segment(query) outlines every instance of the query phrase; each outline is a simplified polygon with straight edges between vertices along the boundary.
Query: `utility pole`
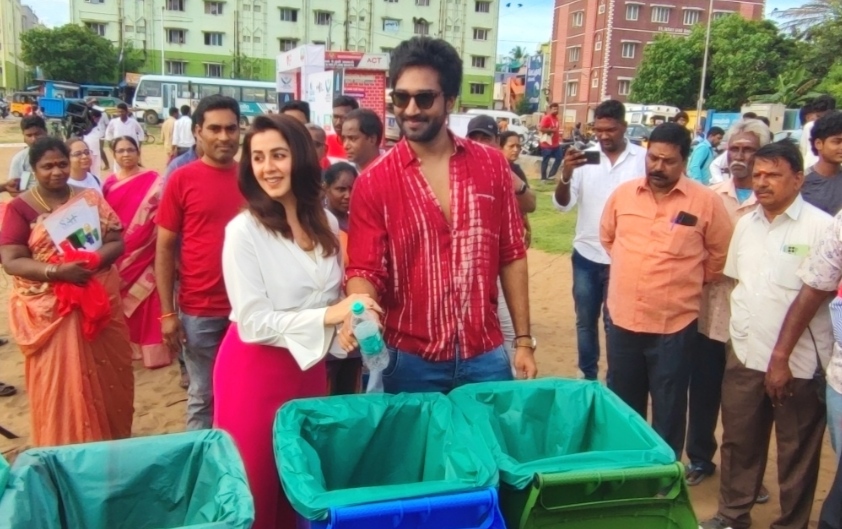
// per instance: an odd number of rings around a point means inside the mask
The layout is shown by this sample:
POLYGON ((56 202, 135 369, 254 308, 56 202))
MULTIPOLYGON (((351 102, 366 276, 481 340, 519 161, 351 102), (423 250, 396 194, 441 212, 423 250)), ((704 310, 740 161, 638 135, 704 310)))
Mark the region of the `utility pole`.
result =
MULTIPOLYGON (((123 77, 123 66, 125 58, 124 55, 124 17, 123 0, 118 0, 118 44, 119 50, 117 70, 117 85, 119 85, 123 77)), ((95 80, 88 80, 92 82, 95 80)))
POLYGON ((164 0, 164 4, 162 4, 161 9, 161 75, 165 75, 165 46, 166 38, 164 18, 165 10, 165 4, 166 0, 164 0))
POLYGON ((711 0, 709 2, 708 16, 705 39, 704 52, 700 87, 699 98, 697 104, 696 122, 697 126, 701 123, 701 114, 704 104, 704 100, 706 79, 711 33, 711 27, 713 15, 713 8, 714 2, 711 0))

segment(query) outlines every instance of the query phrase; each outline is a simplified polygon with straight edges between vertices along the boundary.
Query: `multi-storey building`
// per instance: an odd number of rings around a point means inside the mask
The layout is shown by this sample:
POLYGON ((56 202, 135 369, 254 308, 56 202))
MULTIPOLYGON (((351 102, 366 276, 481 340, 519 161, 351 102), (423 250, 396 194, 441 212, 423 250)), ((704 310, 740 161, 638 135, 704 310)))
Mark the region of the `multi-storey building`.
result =
POLYGON ((388 52, 400 42, 415 35, 426 35, 444 38, 458 49, 464 60, 464 76, 461 105, 487 107, 491 105, 498 27, 499 0, 101 0, 70 0, 71 20, 84 25, 118 45, 129 42, 146 53, 145 72, 211 77, 235 77, 275 80, 274 64, 277 54, 307 43, 322 44, 329 50, 388 52))
POLYGON ((22 33, 41 25, 37 17, 29 6, 22 6, 20 0, 0 0, 0 91, 8 93, 24 88, 27 80, 26 67, 20 58, 21 52, 20 38, 22 33))
MULTIPOLYGON (((644 47, 653 40, 655 34, 663 32, 678 35, 688 35, 694 25, 707 22, 710 0, 556 0, 554 18, 550 80, 551 97, 565 107, 565 124, 593 121, 593 109, 604 99, 616 99, 626 101, 636 69, 642 58, 644 47)), ((759 19, 763 16, 765 0, 713 0, 713 19, 735 13, 749 19, 759 19)))

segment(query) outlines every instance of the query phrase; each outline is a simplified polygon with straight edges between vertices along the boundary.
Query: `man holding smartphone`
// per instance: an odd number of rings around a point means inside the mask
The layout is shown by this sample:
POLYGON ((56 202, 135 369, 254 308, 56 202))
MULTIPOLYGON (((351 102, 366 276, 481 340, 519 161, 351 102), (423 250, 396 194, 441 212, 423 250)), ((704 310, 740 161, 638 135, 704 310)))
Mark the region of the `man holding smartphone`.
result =
POLYGON ((568 212, 578 205, 577 219, 572 258, 573 272, 573 292, 576 320, 578 351, 578 365, 583 377, 590 380, 597 379, 600 353, 598 326, 601 310, 606 331, 611 319, 604 304, 607 294, 610 259, 599 240, 599 225, 605 204, 615 189, 624 182, 642 177, 645 173, 646 150, 625 140, 625 108, 620 101, 610 100, 602 103, 595 110, 594 132, 598 141, 598 147, 583 152, 571 147, 565 154, 562 176, 557 185, 554 197, 554 205, 559 211, 568 212))
POLYGON ((559 109, 558 103, 551 103, 546 114, 541 120, 539 125, 540 137, 540 143, 542 159, 541 170, 541 181, 549 180, 555 177, 562 161, 561 142, 561 129, 558 117, 559 109), (551 158, 554 158, 554 162, 549 174, 546 172, 551 158))

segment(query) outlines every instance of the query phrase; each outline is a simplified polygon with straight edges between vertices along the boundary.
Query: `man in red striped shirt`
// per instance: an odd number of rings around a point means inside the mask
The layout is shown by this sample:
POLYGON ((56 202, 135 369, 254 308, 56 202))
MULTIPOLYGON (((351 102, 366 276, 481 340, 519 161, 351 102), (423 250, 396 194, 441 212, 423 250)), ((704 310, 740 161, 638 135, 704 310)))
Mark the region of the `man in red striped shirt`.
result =
MULTIPOLYGON (((390 75, 395 116, 405 138, 358 177, 351 203, 346 293, 368 293, 383 306, 384 335, 391 361, 382 374, 386 393, 439 391, 443 393, 466 383, 512 379, 512 373, 497 315, 497 279, 499 275, 515 327, 515 367, 519 377, 534 378, 537 371, 534 358, 535 341, 530 333, 527 263, 520 217, 507 162, 499 151, 453 135, 446 127, 447 116, 453 109, 462 80, 462 62, 454 47, 440 39, 417 37, 401 43, 392 53, 390 75)), ((346 323, 339 340, 346 350, 357 345, 346 323)))

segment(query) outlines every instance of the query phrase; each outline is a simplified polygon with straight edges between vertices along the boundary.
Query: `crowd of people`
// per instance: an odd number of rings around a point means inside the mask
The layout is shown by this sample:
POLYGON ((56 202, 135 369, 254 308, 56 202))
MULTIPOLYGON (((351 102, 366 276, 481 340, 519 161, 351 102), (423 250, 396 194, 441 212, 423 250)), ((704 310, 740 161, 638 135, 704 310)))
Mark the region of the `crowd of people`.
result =
MULTIPOLYGON (((14 158, 5 190, 11 193, 0 228, 0 261, 12 280, 9 329, 24 355, 34 444, 44 446, 130 437, 134 390, 132 360, 154 369, 179 361, 187 394, 186 429, 221 428, 232 435, 243 459, 257 510, 254 528, 293 527, 295 515, 282 491, 274 462, 272 426, 278 408, 291 399, 364 392, 448 392, 462 384, 536 378, 536 339, 531 333, 526 252, 531 239, 527 215, 536 209, 536 197, 518 163, 520 139, 489 116, 477 115, 468 125, 467 138, 456 137, 446 126, 462 85, 462 62, 453 46, 440 39, 414 38, 395 47, 390 63, 391 97, 403 140, 384 153, 381 117, 346 95, 335 99, 332 134, 312 122, 307 102, 289 101, 277 113, 256 117, 241 139, 239 102, 223 95, 206 96, 194 107, 172 108, 162 130, 169 165, 163 174, 142 165, 142 129, 127 111, 83 137, 62 142, 47 136, 44 120, 31 115, 20 122, 27 148, 14 158), (98 214, 101 246, 88 250, 55 244, 48 227, 52 215, 84 203, 98 214), (380 319, 390 362, 384 370, 365 374, 350 323, 350 307, 358 301, 380 319), (107 139, 114 160, 105 179, 96 174, 102 167, 100 138, 107 139)), ((554 168, 544 161, 541 179, 555 179, 554 206, 577 217, 572 259, 579 369, 583 378, 596 381, 600 370, 599 319, 606 333, 607 386, 644 418, 651 402, 652 426, 680 458, 687 452, 687 484, 696 485, 713 474, 720 409, 723 423, 719 509, 704 529, 748 528, 752 506, 770 499, 763 481, 772 428, 776 433, 781 514, 772 528, 806 528, 816 488, 823 431, 829 424, 834 451, 842 450, 842 114, 823 96, 803 113, 812 165, 792 142, 773 143, 768 124, 748 115, 725 131, 713 127, 692 152, 687 124, 667 123, 654 128, 646 149, 627 141, 624 104, 607 99, 594 110, 595 148, 555 152, 560 128, 554 104, 538 127, 554 168)))

